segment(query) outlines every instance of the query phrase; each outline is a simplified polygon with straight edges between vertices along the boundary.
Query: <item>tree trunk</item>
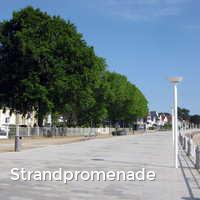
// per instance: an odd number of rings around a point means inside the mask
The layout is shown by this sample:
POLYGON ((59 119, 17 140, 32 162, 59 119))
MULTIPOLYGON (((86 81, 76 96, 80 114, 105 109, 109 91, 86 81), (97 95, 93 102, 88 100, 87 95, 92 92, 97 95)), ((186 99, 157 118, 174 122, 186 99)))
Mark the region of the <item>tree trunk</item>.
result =
POLYGON ((43 123, 44 115, 40 113, 38 113, 38 126, 41 127, 43 126, 43 123))

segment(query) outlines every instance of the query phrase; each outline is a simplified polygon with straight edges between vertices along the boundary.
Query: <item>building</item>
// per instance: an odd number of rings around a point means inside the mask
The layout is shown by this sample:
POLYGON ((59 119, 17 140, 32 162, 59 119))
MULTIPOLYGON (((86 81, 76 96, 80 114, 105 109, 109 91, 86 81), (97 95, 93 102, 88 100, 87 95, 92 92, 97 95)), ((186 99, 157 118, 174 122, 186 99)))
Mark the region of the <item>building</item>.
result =
POLYGON ((2 110, 1 108, 0 113, 0 127, 4 127, 10 125, 15 125, 17 124, 21 126, 32 126, 33 128, 34 124, 37 124, 37 120, 35 116, 35 115, 34 111, 33 113, 29 113, 28 115, 24 116, 20 114, 13 113, 11 114, 9 109, 2 110))
POLYGON ((159 126, 163 126, 169 122, 169 120, 167 116, 163 113, 159 113, 158 118, 157 125, 159 126))
POLYGON ((165 125, 169 123, 171 123, 171 115, 168 113, 159 113, 155 111, 151 111, 147 117, 147 128, 152 127, 160 127, 165 125))
POLYGON ((150 111, 148 117, 147 115, 147 120, 146 125, 147 123, 147 128, 152 127, 156 127, 157 125, 157 124, 159 117, 158 113, 155 111, 150 111))

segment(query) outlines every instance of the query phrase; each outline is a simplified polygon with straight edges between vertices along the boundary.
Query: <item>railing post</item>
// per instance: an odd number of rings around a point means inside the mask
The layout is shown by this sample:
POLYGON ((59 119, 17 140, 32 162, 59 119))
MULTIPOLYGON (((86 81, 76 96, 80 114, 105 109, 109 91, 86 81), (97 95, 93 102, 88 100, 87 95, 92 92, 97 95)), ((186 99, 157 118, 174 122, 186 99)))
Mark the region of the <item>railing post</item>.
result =
POLYGON ((182 148, 184 145, 184 132, 182 135, 182 148))
POLYGON ((179 136, 179 140, 182 147, 183 145, 183 137, 180 131, 179 136))
POLYGON ((186 150, 186 137, 184 137, 183 140, 183 150, 186 150))
POLYGON ((198 144, 195 151, 196 155, 195 166, 195 168, 199 170, 200 168, 200 147, 198 144))
POLYGON ((187 142, 187 156, 190 156, 191 154, 191 138, 189 138, 187 142))
POLYGON ((38 126, 36 126, 37 134, 37 136, 40 136, 40 127, 38 126))
POLYGON ((9 124, 7 124, 6 127, 6 137, 9 138, 9 124))
POLYGON ((30 134, 30 126, 28 124, 27 129, 28 134, 27 134, 29 138, 30 134))

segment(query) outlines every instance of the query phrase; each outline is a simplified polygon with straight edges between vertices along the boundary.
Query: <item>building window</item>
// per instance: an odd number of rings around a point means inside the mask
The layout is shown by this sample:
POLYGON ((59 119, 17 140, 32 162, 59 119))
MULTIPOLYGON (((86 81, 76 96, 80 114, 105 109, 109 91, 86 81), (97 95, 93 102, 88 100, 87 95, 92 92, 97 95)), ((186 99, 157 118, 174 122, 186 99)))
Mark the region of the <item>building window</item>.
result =
POLYGON ((10 121, 10 117, 6 117, 5 119, 5 123, 9 123, 10 121))

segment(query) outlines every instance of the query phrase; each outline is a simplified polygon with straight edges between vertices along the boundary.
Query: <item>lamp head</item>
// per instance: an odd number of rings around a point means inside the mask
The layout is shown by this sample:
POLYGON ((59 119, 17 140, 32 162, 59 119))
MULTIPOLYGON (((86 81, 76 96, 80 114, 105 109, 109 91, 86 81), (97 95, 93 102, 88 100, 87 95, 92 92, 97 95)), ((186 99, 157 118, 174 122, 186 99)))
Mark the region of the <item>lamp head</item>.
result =
POLYGON ((183 79, 183 77, 170 77, 169 80, 171 83, 176 83, 174 84, 181 82, 183 79))

